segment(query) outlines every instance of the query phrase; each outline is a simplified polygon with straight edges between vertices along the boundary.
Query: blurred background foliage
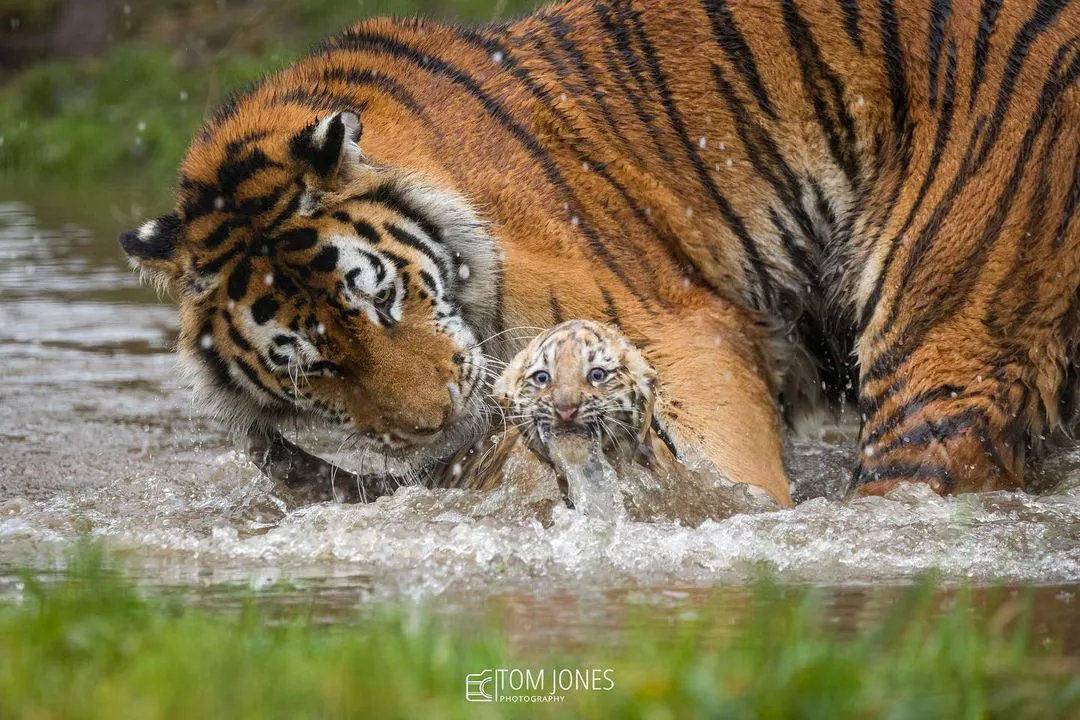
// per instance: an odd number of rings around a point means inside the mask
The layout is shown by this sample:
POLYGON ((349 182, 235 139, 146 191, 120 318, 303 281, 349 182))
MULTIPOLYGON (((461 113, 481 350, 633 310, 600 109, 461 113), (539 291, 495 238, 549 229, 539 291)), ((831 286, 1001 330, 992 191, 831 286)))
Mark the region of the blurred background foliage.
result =
POLYGON ((468 23, 489 22, 519 15, 534 6, 533 0, 130 0, 0 0, 0 174, 4 185, 31 183, 103 185, 116 189, 155 187, 169 192, 182 151, 203 118, 231 92, 296 59, 327 36, 364 17, 376 15, 421 15, 468 23))

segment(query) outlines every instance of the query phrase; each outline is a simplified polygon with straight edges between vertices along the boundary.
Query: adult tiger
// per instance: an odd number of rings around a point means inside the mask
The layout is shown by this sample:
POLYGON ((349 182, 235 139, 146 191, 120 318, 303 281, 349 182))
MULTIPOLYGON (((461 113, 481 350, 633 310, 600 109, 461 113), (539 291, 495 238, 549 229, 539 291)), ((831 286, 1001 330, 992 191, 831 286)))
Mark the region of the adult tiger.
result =
MULTIPOLYGON (((862 410, 861 452, 853 483, 864 492, 882 492, 901 480, 923 480, 942 492, 1023 485, 1025 460, 1044 434, 1062 424, 1076 381, 1080 224, 1074 217, 1080 194, 1080 4, 1059 0, 788 0, 574 0, 510 24, 471 30, 412 20, 363 22, 325 43, 319 51, 234 98, 205 123, 182 164, 176 210, 120 239, 138 267, 172 291, 182 315, 179 347, 229 422, 263 432, 292 417, 345 426, 396 472, 423 474, 484 428, 488 370, 479 342, 511 327, 547 326, 573 316, 613 322, 646 351, 666 385, 667 437, 678 447, 697 445, 731 478, 760 485, 787 503, 775 398, 795 407, 851 388, 862 410)), ((482 348, 505 358, 513 348, 493 342, 482 348)))

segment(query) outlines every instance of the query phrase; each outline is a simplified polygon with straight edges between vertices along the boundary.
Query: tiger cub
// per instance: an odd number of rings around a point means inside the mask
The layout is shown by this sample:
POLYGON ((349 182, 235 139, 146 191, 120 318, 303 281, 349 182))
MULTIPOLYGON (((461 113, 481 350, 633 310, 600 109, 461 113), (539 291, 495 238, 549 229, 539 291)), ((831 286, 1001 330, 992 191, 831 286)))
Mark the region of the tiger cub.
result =
POLYGON ((510 411, 512 419, 531 448, 546 458, 552 438, 563 435, 583 435, 596 442, 605 453, 631 457, 640 451, 653 421, 657 376, 656 371, 636 347, 612 326, 584 320, 569 320, 539 334, 508 363, 493 387, 495 398, 510 411))
POLYGON ((528 446, 554 468, 561 489, 574 506, 582 506, 587 514, 643 520, 674 520, 695 525, 706 519, 720 519, 738 513, 776 509, 781 505, 765 489, 731 482, 710 465, 678 449, 667 432, 660 408, 660 382, 655 368, 627 338, 613 326, 582 320, 568 320, 538 335, 509 362, 492 389, 528 446))

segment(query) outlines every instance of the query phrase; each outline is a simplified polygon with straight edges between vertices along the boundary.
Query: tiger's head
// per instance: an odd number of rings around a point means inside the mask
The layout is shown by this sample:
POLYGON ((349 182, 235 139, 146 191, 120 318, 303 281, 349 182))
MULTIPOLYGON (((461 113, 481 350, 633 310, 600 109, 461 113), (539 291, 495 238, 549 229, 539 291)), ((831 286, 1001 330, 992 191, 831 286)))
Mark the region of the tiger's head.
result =
POLYGON ((144 276, 168 290, 179 306, 181 328, 178 343, 183 363, 194 374, 197 389, 223 419, 242 432, 268 432, 285 422, 338 427, 356 447, 374 451, 407 474, 462 447, 483 425, 486 391, 484 359, 477 344, 493 332, 493 298, 499 261, 495 243, 466 200, 419 175, 369 164, 360 151, 361 123, 357 114, 343 111, 311 122, 297 132, 252 131, 229 142, 196 141, 184 162, 176 210, 120 237, 123 248, 144 276))
POLYGON ((508 409, 530 446, 542 453, 553 434, 585 434, 599 442, 602 448, 633 454, 649 429, 654 406, 657 378, 654 368, 628 339, 613 327, 585 320, 572 320, 560 324, 538 335, 510 361, 493 386, 494 397, 508 409))

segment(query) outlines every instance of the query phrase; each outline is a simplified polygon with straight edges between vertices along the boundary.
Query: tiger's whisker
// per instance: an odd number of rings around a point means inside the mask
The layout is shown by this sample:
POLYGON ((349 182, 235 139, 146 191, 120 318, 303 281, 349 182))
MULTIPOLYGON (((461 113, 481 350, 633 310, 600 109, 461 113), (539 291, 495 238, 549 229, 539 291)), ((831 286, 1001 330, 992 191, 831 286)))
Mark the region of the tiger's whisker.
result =
POLYGON ((474 348, 479 347, 490 341, 508 333, 515 332, 521 330, 533 330, 540 332, 547 329, 533 326, 518 326, 516 327, 508 328, 498 332, 480 341, 469 348, 470 350, 474 348))

